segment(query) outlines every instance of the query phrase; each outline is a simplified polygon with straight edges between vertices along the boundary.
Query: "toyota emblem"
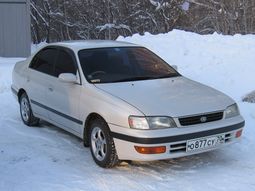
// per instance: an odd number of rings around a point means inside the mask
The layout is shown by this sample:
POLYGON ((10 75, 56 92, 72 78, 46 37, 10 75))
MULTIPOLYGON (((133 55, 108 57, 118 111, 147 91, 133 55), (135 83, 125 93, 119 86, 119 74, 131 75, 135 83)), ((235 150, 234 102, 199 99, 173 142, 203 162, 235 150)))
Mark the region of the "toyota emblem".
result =
POLYGON ((206 116, 202 116, 200 119, 201 122, 203 123, 207 121, 207 117, 206 116))

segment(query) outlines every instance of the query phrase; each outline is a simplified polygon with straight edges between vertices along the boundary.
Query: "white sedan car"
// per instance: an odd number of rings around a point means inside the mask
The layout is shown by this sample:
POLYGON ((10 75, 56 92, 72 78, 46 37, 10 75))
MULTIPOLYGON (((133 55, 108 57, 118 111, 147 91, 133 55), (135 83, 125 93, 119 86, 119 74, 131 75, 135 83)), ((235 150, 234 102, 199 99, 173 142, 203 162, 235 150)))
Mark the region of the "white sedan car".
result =
POLYGON ((85 146, 89 146, 94 160, 99 166, 108 168, 116 165, 121 160, 132 160, 143 161, 167 159, 195 154, 215 149, 236 141, 241 135, 245 122, 239 112, 238 106, 231 98, 216 90, 204 85, 186 78, 180 74, 172 67, 156 55, 147 49, 138 45, 114 41, 71 41, 47 45, 26 60, 16 64, 13 71, 12 91, 20 104, 20 111, 23 122, 29 126, 36 126, 41 118, 83 139, 85 146))

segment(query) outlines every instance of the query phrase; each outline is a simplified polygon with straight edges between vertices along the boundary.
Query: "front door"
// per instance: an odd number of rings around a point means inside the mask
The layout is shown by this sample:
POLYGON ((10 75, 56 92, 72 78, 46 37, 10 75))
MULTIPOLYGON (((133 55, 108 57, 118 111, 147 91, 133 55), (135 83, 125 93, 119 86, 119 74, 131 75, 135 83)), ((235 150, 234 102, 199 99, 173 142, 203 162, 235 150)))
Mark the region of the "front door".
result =
POLYGON ((82 131, 82 121, 79 114, 79 105, 81 90, 80 78, 79 78, 77 65, 72 51, 68 49, 60 48, 55 64, 54 70, 54 74, 55 78, 48 85, 46 92, 46 97, 48 100, 51 109, 48 111, 49 117, 51 120, 59 124, 67 130, 77 134, 80 134, 82 131), (71 73, 77 76, 77 83, 69 83, 63 82, 58 78, 61 73, 71 73))

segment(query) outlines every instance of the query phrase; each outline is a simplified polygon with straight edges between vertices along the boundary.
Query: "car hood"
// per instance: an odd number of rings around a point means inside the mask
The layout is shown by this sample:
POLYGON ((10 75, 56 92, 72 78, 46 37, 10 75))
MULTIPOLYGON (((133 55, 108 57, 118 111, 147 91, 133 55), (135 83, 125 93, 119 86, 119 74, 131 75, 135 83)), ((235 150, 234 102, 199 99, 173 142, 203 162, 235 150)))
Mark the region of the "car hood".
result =
POLYGON ((157 115, 177 117, 223 110, 228 106, 235 102, 230 98, 224 94, 214 89, 199 83, 191 80, 184 77, 176 77, 174 78, 169 78, 153 80, 149 80, 128 82, 113 83, 99 84, 95 84, 96 87, 102 90, 127 102, 137 108, 147 116, 153 116, 157 115))

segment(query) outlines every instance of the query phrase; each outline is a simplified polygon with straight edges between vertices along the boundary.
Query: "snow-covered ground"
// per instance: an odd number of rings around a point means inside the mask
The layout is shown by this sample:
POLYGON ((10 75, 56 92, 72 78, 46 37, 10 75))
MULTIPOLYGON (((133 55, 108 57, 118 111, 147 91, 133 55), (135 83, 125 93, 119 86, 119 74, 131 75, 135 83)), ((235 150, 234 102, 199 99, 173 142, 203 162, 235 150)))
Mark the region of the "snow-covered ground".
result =
POLYGON ((15 62, 22 58, 0 58, 0 191, 27 191, 31 190, 42 191, 47 191, 116 190, 155 190, 159 191, 170 190, 193 190, 197 191, 208 190, 255 191, 255 104, 240 102, 243 96, 255 89, 255 62, 255 36, 250 35, 223 36, 217 34, 202 36, 196 34, 175 30, 167 34, 153 35, 147 34, 143 36, 137 35, 127 38, 118 37, 118 40, 133 42, 143 45, 154 51, 171 64, 177 65, 181 74, 216 88, 228 94, 236 100, 246 121, 246 125, 242 140, 238 143, 212 152, 172 160, 126 164, 113 169, 102 169, 93 162, 89 149, 83 147, 81 140, 45 122, 38 127, 27 127, 21 122, 18 105, 11 94, 10 88, 11 80, 11 72, 15 62))

